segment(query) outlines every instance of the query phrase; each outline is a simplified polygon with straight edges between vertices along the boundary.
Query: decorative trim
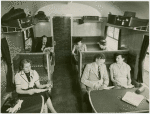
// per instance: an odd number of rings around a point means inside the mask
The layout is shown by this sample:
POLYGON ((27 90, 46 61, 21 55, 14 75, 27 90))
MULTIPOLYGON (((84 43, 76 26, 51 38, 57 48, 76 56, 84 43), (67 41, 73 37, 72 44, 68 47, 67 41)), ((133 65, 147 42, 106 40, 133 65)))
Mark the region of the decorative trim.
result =
POLYGON ((98 113, 94 107, 91 99, 91 95, 90 97, 91 89, 89 92, 88 90, 89 100, 91 105, 93 110, 94 110, 95 113, 98 113))

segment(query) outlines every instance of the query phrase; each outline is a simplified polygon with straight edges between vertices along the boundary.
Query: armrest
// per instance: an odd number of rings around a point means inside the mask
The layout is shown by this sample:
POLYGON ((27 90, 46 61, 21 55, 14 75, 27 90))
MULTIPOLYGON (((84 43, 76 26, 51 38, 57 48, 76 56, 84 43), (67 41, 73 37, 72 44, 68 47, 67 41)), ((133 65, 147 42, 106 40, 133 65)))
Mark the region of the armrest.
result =
POLYGON ((2 97, 1 102, 1 106, 3 106, 3 105, 7 100, 8 98, 12 98, 12 92, 6 92, 2 97))

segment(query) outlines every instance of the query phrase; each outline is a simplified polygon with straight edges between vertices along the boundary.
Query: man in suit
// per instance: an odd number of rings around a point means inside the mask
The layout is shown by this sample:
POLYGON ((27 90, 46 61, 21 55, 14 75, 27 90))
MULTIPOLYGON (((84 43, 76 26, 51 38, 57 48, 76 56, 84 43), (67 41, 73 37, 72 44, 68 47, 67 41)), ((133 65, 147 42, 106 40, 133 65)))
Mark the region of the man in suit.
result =
MULTIPOLYGON (((40 52, 49 53, 51 58, 51 65, 54 65, 55 63, 55 58, 54 47, 52 47, 52 41, 49 41, 47 36, 43 35, 41 40, 39 40, 36 46, 35 52, 40 52)), ((47 70, 47 67, 46 56, 44 60, 45 67, 47 70)))
POLYGON ((105 63, 104 65, 105 59, 105 55, 103 54, 97 54, 94 59, 95 61, 95 62, 88 64, 87 64, 85 68, 82 76, 81 81, 84 85, 86 85, 88 91, 91 90, 101 90, 108 86, 109 82, 109 79, 106 67, 105 63))
POLYGON ((53 47, 51 45, 51 42, 48 42, 48 40, 47 36, 43 35, 41 40, 39 40, 36 46, 36 52, 43 52, 45 48, 49 47, 53 47))

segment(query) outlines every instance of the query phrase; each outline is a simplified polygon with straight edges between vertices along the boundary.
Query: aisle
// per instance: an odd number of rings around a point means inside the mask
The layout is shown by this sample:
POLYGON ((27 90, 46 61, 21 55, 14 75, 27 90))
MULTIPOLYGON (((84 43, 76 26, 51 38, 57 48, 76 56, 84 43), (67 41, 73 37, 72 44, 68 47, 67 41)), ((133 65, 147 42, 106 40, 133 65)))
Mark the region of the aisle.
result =
POLYGON ((79 102, 77 96, 81 96, 76 92, 74 91, 73 86, 74 86, 73 75, 71 73, 71 65, 61 64, 63 65, 56 65, 55 68, 53 77, 55 78, 53 78, 54 84, 54 88, 52 90, 52 99, 53 105, 58 113, 79 113, 80 111, 80 100, 79 102))

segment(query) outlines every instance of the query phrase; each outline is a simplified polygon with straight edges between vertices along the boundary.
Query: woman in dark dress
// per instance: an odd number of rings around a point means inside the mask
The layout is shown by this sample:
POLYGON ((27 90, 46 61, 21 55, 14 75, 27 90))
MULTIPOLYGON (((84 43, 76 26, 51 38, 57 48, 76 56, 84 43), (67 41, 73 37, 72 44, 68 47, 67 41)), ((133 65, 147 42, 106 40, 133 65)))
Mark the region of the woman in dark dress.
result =
MULTIPOLYGON (((47 106, 50 110, 52 113, 56 113, 56 112, 53 106, 50 98, 48 90, 49 92, 51 89, 51 84, 49 84, 41 85, 39 81, 39 77, 38 73, 34 70, 31 69, 31 61, 26 59, 25 59, 21 61, 21 66, 20 64, 21 71, 15 75, 15 79, 16 91, 19 95, 18 94, 19 98, 19 99, 24 100, 26 100, 27 96, 29 99, 33 98, 33 99, 36 97, 34 96, 44 97, 44 100, 47 105, 47 106), (38 89, 34 89, 35 85, 37 87, 35 88, 39 88, 38 89)), ((37 99, 37 101, 35 100, 32 102, 36 102, 40 99, 37 99)), ((33 109, 32 109, 30 110, 35 110, 33 109)))

